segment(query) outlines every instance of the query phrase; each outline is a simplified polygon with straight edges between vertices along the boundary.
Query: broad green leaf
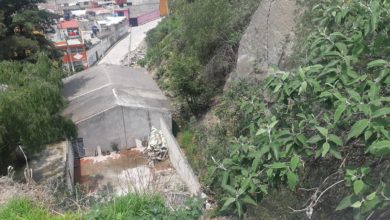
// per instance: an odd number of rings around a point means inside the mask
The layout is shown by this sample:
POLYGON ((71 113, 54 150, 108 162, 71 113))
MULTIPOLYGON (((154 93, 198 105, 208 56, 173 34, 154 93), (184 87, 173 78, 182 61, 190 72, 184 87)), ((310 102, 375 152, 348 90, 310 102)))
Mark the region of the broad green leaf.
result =
POLYGON ((363 213, 364 214, 369 212, 376 208, 377 205, 381 203, 381 202, 378 198, 378 197, 374 195, 373 199, 369 200, 365 200, 364 203, 360 209, 361 213, 363 213))
POLYGON ((349 196, 344 197, 340 202, 336 209, 336 211, 342 210, 351 206, 352 204, 352 199, 353 195, 349 195, 349 196))
POLYGON ((330 138, 328 139, 337 145, 340 146, 344 145, 343 144, 343 143, 341 139, 337 136, 333 134, 330 134, 328 138, 330 138))
POLYGON ((361 101, 361 96, 356 91, 351 89, 347 89, 348 94, 356 101, 359 102, 361 101))
POLYGON ((276 162, 272 164, 269 166, 269 167, 273 169, 277 169, 286 168, 287 166, 285 163, 281 162, 276 162))
POLYGON ((385 115, 389 115, 390 113, 390 107, 385 107, 380 109, 379 109, 373 113, 372 117, 375 118, 381 117, 381 116, 385 115))
POLYGON ((339 92, 334 92, 333 95, 339 100, 343 102, 347 101, 346 100, 346 98, 342 96, 339 92))
POLYGON ((370 105, 366 104, 358 104, 357 106, 359 110, 363 112, 367 117, 370 117, 371 113, 371 110, 370 105))
POLYGON ((280 154, 279 145, 275 144, 275 142, 271 145, 271 149, 274 156, 276 160, 279 160, 280 154))
POLYGON ((261 128, 256 132, 256 136, 260 135, 266 132, 267 132, 267 130, 263 128, 261 128))
POLYGON ((280 84, 277 85, 274 90, 273 93, 277 93, 280 89, 282 86, 281 82, 280 84))
POLYGON ((252 199, 249 195, 245 195, 243 199, 242 200, 244 203, 252 205, 257 206, 257 205, 256 201, 252 199))
POLYGON ((223 211, 227 209, 230 205, 236 201, 236 199, 234 198, 228 198, 225 202, 221 209, 221 211, 223 211))
POLYGON ((266 172, 268 177, 271 178, 273 175, 273 169, 267 169, 267 171, 266 172))
POLYGON ((275 121, 273 122, 268 126, 270 129, 274 128, 274 127, 278 122, 279 121, 275 121))
POLYGON ((317 143, 323 139, 323 137, 322 139, 319 135, 315 135, 311 137, 307 140, 307 143, 312 144, 313 144, 317 143))
POLYGON ((354 203, 351 205, 351 207, 356 208, 360 208, 362 204, 362 202, 360 201, 358 201, 354 203))
POLYGON ((370 130, 366 130, 364 134, 365 140, 366 141, 372 136, 373 132, 370 130))
POLYGON ((348 38, 342 33, 340 32, 334 32, 332 33, 328 36, 333 37, 340 37, 346 39, 348 38))
POLYGON ((334 115, 334 121, 336 124, 339 120, 342 114, 346 109, 346 103, 344 102, 342 102, 337 108, 334 115))
POLYGON ((324 97, 329 97, 333 95, 330 93, 331 92, 325 91, 321 93, 319 97, 321 98, 324 97))
POLYGON ((361 180, 358 180, 354 181, 353 187, 355 194, 356 194, 358 195, 362 190, 364 186, 364 182, 361 180))
POLYGON ((295 155, 291 158, 290 163, 290 168, 293 170, 291 171, 295 171, 298 166, 300 161, 300 157, 297 155, 295 155))
POLYGON ((381 156, 384 155, 389 155, 390 153, 390 142, 389 140, 385 140, 383 141, 377 141, 373 143, 373 144, 369 146, 368 151, 372 154, 381 156))
POLYGON ((348 51, 347 47, 344 43, 340 42, 337 42, 335 45, 340 52, 345 55, 349 52, 348 51))
POLYGON ((375 60, 368 63, 367 66, 369 68, 371 68, 383 66, 388 63, 386 62, 388 61, 381 59, 377 59, 379 60, 375 60))
POLYGON ((322 147, 322 157, 323 157, 327 154, 330 149, 330 146, 328 142, 325 142, 322 147))
POLYGON ((298 95, 300 95, 305 92, 306 92, 307 86, 307 82, 305 81, 303 82, 302 83, 299 89, 298 95))
POLYGON ((330 152, 335 158, 339 159, 343 159, 339 151, 336 150, 331 148, 330 151, 330 152))
POLYGON ((235 205, 236 203, 236 205, 239 217, 241 218, 243 214, 243 210, 242 205, 239 201, 236 201, 235 205))
POLYGON ((317 130, 325 137, 329 136, 328 135, 328 129, 321 127, 316 127, 317 130))
POLYGON ((374 83, 370 81, 372 83, 368 84, 370 85, 370 88, 368 92, 369 99, 372 101, 376 99, 378 96, 380 91, 380 87, 374 83))
POLYGON ((376 192, 374 192, 366 196, 366 200, 371 200, 375 198, 376 194, 376 192))
POLYGON ((353 137, 357 137, 368 127, 369 123, 370 123, 368 119, 363 119, 358 121, 352 126, 351 130, 348 135, 348 140, 353 137))
POLYGON ((251 167, 253 172, 256 172, 257 168, 259 165, 261 161, 260 157, 256 157, 253 161, 252 163, 252 167, 251 167))
POLYGON ((298 178, 295 173, 289 171, 287 174, 287 178, 288 184, 291 190, 295 190, 298 180, 298 178))
POLYGON ((305 146, 308 147, 307 141, 304 135, 302 134, 300 134, 296 136, 300 143, 305 146))
POLYGON ((268 186, 266 185, 260 185, 259 187, 262 193, 263 192, 264 194, 268 194, 268 186))

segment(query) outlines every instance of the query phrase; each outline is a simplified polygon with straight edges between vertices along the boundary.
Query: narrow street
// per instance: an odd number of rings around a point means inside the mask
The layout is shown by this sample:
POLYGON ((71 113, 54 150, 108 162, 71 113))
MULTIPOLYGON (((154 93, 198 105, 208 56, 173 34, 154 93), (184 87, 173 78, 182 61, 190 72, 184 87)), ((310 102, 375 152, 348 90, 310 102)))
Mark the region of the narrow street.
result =
POLYGON ((157 26, 157 24, 161 21, 161 17, 160 19, 155 20, 139 26, 129 28, 129 31, 131 31, 131 33, 121 40, 116 43, 112 48, 108 50, 107 54, 98 62, 98 66, 100 64, 106 64, 121 65, 123 61, 127 56, 129 48, 130 38, 131 36, 131 51, 134 51, 140 44, 144 39, 146 37, 146 33, 150 30, 157 26))

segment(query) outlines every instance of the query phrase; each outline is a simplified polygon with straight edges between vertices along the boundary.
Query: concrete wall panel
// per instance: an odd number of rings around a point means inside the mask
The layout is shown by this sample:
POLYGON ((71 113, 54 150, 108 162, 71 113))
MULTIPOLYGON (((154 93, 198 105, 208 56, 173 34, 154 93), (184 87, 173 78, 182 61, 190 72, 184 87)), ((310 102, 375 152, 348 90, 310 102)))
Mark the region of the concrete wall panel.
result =
POLYGON ((201 187, 199 182, 187 160, 187 159, 181 150, 179 145, 176 140, 173 136, 165 121, 162 119, 160 120, 161 126, 161 130, 167 142, 168 148, 169 157, 173 167, 175 168, 178 174, 187 186, 191 194, 195 195, 199 195, 201 191, 201 187))
POLYGON ((114 108, 92 117, 82 122, 77 125, 79 137, 83 138, 84 142, 84 146, 86 151, 86 156, 94 156, 98 145, 101 147, 102 151, 112 151, 112 145, 117 144, 119 148, 126 148, 126 142, 123 124, 122 114, 122 110, 120 106, 114 108))

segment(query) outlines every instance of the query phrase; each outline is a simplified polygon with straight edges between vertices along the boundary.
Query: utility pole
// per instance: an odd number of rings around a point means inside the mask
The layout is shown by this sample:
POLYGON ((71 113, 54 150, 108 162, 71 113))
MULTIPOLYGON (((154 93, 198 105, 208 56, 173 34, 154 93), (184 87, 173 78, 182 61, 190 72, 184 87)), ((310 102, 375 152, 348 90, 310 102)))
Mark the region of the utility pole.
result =
POLYGON ((131 57, 130 59, 131 51, 131 42, 132 36, 131 38, 132 32, 132 28, 130 25, 129 31, 130 29, 129 38, 129 42, 128 57, 128 65, 130 68, 131 57))
POLYGON ((65 36, 65 40, 67 48, 67 50, 66 48, 67 52, 68 58, 71 64, 73 74, 75 71, 75 69, 73 63, 73 58, 70 50, 69 45, 67 40, 69 39, 65 36))

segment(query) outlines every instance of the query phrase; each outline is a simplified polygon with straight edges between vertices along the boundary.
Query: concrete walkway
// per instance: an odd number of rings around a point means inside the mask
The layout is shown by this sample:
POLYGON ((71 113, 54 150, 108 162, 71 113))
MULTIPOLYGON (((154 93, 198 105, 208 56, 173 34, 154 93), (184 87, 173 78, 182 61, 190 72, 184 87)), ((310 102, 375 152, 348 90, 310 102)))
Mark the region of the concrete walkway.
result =
POLYGON ((98 65, 102 64, 106 64, 121 65, 123 60, 125 59, 128 53, 129 48, 130 36, 131 38, 131 51, 134 51, 144 39, 146 37, 146 33, 150 30, 157 26, 157 24, 161 21, 161 17, 160 19, 155 20, 139 26, 129 28, 129 30, 130 34, 115 44, 98 63, 98 65))

